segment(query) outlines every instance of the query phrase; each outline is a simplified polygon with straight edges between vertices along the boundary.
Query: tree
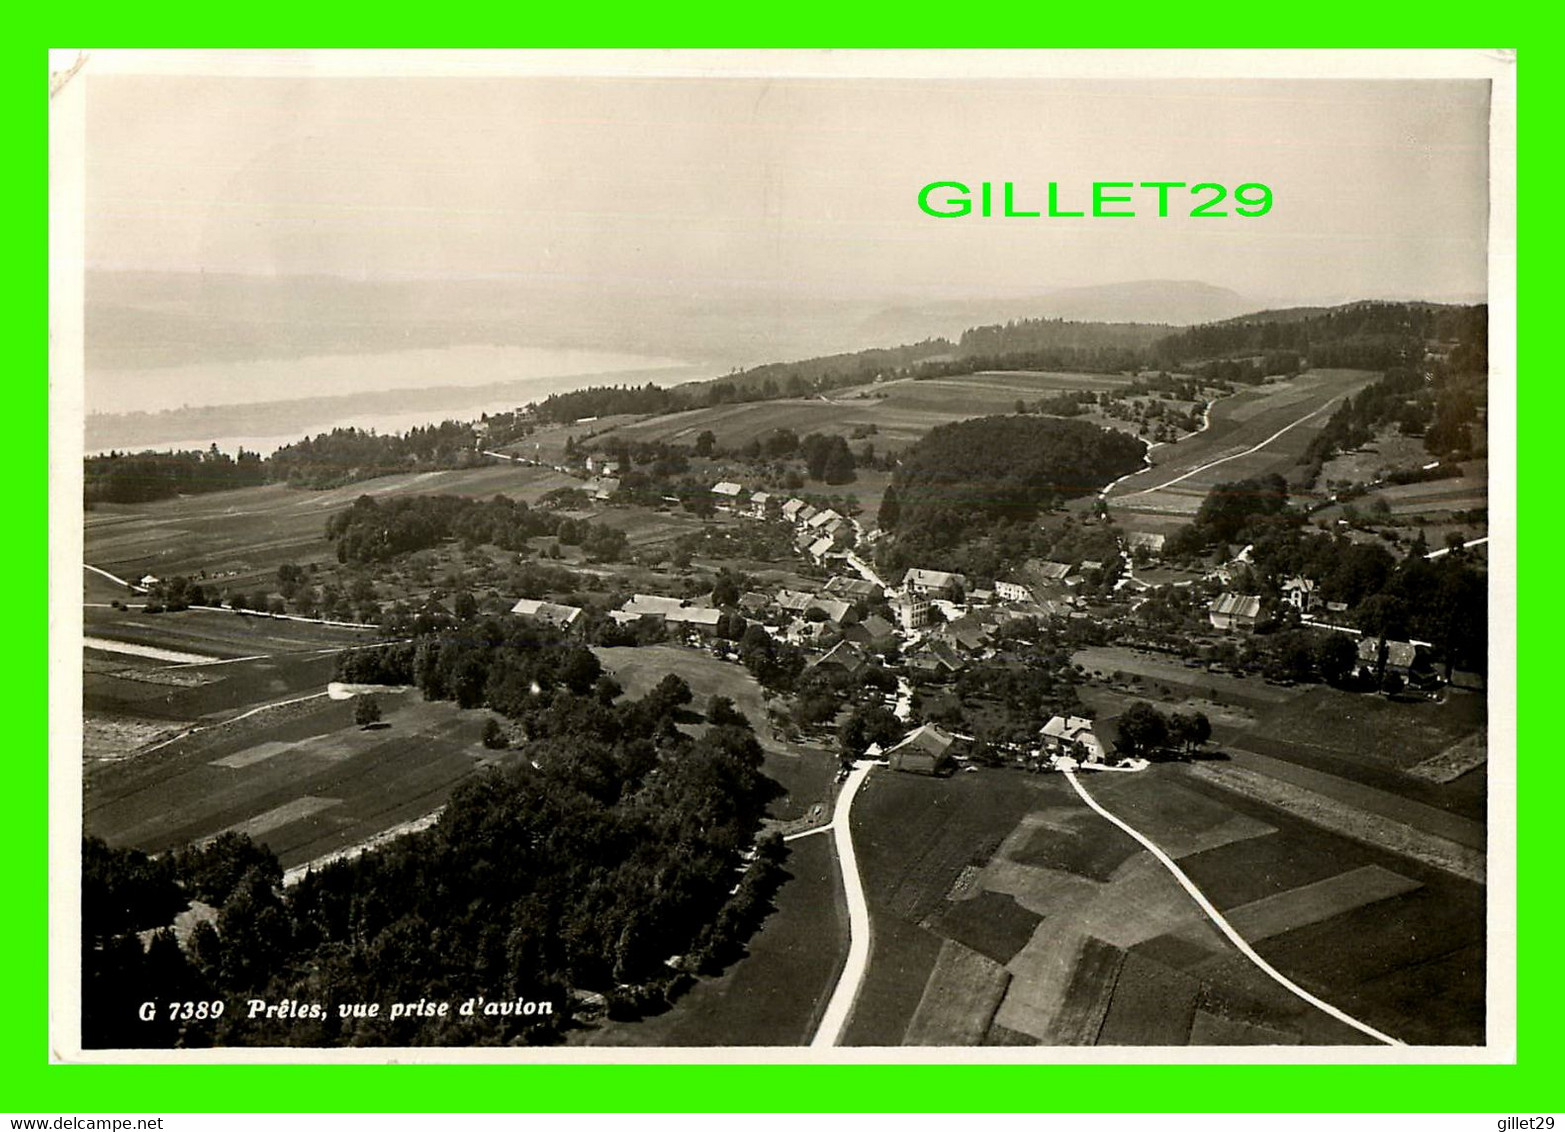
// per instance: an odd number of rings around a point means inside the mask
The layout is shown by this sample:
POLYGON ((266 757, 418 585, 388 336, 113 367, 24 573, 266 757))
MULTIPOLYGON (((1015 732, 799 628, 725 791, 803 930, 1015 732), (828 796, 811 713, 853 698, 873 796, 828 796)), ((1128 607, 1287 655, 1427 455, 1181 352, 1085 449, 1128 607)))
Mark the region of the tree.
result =
POLYGON ((1322 678, 1335 686, 1344 683, 1352 673, 1357 659, 1357 649, 1353 639, 1340 632, 1326 632, 1316 641, 1314 651, 1314 663, 1322 678))
POLYGON ((504 730, 499 721, 492 717, 486 720, 482 738, 483 747, 490 749, 505 749, 508 745, 504 730))
POLYGON ((1118 720, 1120 745, 1133 755, 1149 755, 1167 744, 1169 736, 1167 719, 1151 705, 1143 701, 1136 701, 1118 720))
POLYGON ((717 438, 711 430, 703 430, 696 439, 694 454, 698 457, 706 458, 712 456, 716 446, 717 438))
POLYGON ((751 723, 742 712, 738 710, 733 700, 726 696, 715 694, 709 699, 706 714, 707 722, 716 726, 735 726, 749 728, 751 723))
POLYGON ((838 738, 844 753, 849 756, 860 756, 872 744, 879 744, 882 750, 896 743, 903 735, 906 729, 905 724, 889 710, 879 704, 856 708, 839 727, 838 738))
POLYGON ((1176 712, 1168 720, 1167 726, 1169 741, 1178 745, 1188 752, 1205 744, 1211 737, 1211 723, 1204 713, 1197 711, 1190 712, 1176 712))
POLYGON ((834 485, 852 482, 856 477, 854 459, 843 437, 832 437, 832 444, 828 449, 822 472, 822 479, 828 484, 834 485))
POLYGON ((354 721, 357 726, 367 728, 379 722, 382 717, 382 711, 377 698, 372 695, 361 695, 356 698, 354 713, 354 721))

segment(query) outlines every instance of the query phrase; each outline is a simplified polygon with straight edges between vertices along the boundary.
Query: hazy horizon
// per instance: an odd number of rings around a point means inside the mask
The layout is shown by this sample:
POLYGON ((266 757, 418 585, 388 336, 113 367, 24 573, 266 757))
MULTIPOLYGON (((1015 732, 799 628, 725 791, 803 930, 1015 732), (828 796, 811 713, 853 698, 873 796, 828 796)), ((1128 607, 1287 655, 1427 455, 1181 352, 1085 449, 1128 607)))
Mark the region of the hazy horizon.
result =
POLYGON ((644 286, 693 292, 730 288, 825 298, 927 298, 1156 279, 1198 280, 1256 296, 1302 301, 1339 292, 1471 294, 1485 289, 1488 83, 1474 81, 689 79, 647 78, 269 78, 91 75, 87 103, 87 264, 90 269, 236 272, 374 278, 459 276, 644 286), (917 189, 933 179, 1012 181, 1032 200, 1051 179, 1067 190, 1093 180, 1265 181, 1277 194, 1271 214, 1255 219, 934 220, 916 209, 917 189))
POLYGON ((530 376, 524 370, 462 373, 463 350, 580 351, 629 359, 582 373, 679 363, 728 368, 901 343, 1027 315, 1190 324, 1271 308, 1378 298, 1468 302, 1486 295, 1488 83, 1470 80, 1145 80, 685 78, 328 78, 89 74, 86 87, 87 410, 282 400, 325 381, 317 395, 373 391, 391 353, 399 387, 475 384, 530 376), (932 218, 917 209, 918 188, 934 180, 1014 182, 1024 207, 1034 207, 1052 180, 1077 203, 1093 180, 1266 182, 1277 202, 1265 217, 932 218), (403 365, 422 350, 429 363, 424 377, 403 365))

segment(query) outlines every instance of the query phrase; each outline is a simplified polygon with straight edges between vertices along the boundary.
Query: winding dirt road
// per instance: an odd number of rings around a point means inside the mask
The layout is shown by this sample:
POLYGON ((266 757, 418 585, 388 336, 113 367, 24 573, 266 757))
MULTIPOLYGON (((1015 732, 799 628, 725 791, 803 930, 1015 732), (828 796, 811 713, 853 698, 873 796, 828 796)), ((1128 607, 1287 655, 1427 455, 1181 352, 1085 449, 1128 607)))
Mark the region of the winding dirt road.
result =
POLYGON ((1379 1031, 1308 992, 1275 969, 1248 944, 1170 857, 1148 838, 1101 806, 1083 787, 1073 771, 1067 770, 1063 773, 1077 793, 1090 808, 1133 838, 1152 854, 1174 877, 1213 923, 1241 953, 1271 979, 1299 998, 1349 1026, 1387 1045, 1400 1046, 1405 1044, 1379 1031))

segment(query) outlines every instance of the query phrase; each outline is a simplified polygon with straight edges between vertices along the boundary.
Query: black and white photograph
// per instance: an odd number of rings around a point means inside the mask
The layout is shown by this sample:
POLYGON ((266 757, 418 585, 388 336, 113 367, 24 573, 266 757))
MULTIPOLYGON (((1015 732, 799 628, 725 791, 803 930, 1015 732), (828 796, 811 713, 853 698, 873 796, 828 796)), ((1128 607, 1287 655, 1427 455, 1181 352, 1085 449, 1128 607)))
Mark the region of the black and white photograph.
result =
POLYGON ((53 850, 55 1047, 73 1060, 439 1057, 826 1061, 1485 1060, 1514 1051, 1514 76, 1489 53, 882 52, 562 52, 113 52, 77 58, 52 95, 53 850))

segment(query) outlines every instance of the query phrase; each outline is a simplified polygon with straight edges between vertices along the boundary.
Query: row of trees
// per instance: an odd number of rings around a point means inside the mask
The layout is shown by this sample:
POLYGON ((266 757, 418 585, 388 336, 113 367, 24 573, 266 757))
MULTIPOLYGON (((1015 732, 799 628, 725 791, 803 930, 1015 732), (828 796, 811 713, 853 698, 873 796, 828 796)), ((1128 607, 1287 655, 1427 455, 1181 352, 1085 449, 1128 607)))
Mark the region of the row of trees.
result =
POLYGON ((135 503, 282 482, 309 488, 324 488, 395 473, 467 467, 486 461, 475 451, 478 435, 471 423, 450 421, 392 434, 342 427, 286 446, 264 458, 241 447, 235 457, 219 451, 215 444, 205 451, 117 452, 87 457, 84 462, 84 499, 87 506, 99 503, 135 503))
POLYGON ((1145 701, 1136 701, 1117 720, 1119 750, 1129 754, 1144 757, 1154 756, 1170 748, 1176 748, 1187 754, 1204 745, 1211 739, 1212 731, 1209 719, 1200 711, 1165 713, 1145 701))
POLYGON ((542 509, 529 508, 526 503, 499 494, 484 502, 463 497, 440 495, 394 497, 383 501, 367 495, 359 497, 352 506, 328 519, 325 537, 336 542, 338 561, 346 563, 382 562, 412 551, 430 548, 447 538, 459 539, 467 546, 491 544, 507 550, 521 550, 530 538, 553 536, 568 545, 580 545, 592 558, 616 562, 629 544, 624 531, 542 509))

